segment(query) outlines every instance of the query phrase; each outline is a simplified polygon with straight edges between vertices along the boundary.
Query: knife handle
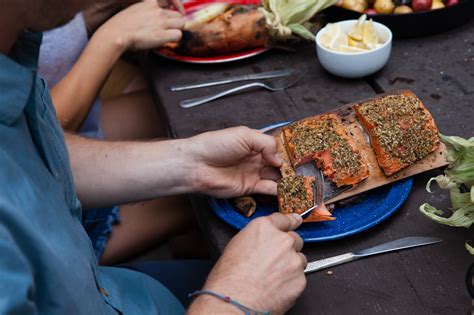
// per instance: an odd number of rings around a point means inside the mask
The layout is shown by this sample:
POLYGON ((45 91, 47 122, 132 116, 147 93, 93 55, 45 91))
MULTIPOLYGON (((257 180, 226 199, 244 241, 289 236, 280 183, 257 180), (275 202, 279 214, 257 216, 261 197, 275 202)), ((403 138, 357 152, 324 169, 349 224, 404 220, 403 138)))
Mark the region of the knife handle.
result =
POLYGON ((171 86, 170 90, 173 91, 180 91, 184 90, 200 88, 213 86, 218 85, 231 83, 240 81, 245 80, 246 76, 240 76, 233 79, 225 79, 207 82, 205 83, 196 84, 182 85, 175 85, 171 86))
POLYGON ((356 256, 352 253, 346 253, 348 254, 344 254, 324 259, 315 261, 308 264, 304 271, 306 275, 307 274, 310 273, 331 267, 337 265, 355 260, 359 257, 356 256))

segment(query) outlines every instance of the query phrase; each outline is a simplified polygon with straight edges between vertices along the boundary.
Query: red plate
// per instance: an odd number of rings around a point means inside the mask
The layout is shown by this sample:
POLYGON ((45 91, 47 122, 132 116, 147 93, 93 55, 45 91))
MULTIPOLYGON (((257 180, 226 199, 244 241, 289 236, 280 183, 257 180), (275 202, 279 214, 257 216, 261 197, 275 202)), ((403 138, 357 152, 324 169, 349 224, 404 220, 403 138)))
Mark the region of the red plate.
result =
MULTIPOLYGON (((166 48, 155 49, 155 53, 163 57, 170 59, 188 63, 193 63, 208 64, 229 62, 243 59, 258 55, 270 49, 266 47, 262 47, 226 54, 214 55, 210 57, 196 57, 177 54, 170 49, 166 48)), ((212 3, 220 2, 224 2, 237 4, 258 5, 260 4, 260 0, 228 0, 224 1, 220 0, 192 0, 183 4, 187 14, 190 14, 197 10, 202 8, 212 3)))

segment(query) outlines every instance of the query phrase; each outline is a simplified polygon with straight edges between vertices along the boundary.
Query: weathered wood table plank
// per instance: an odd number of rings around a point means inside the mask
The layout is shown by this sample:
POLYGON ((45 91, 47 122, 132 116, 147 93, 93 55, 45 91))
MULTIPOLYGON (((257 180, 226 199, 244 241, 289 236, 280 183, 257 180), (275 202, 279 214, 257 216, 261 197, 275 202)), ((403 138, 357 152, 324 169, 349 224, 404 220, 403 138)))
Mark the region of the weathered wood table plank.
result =
POLYGON ((393 45, 391 58, 387 66, 374 77, 376 83, 384 90, 391 90, 401 88, 408 88, 413 90, 418 96, 424 100, 434 117, 441 132, 448 135, 450 134, 470 137, 474 135, 474 26, 472 21, 461 27, 448 32, 421 39, 416 38, 412 39, 396 40, 393 45))
POLYGON ((197 65, 183 64, 151 57, 147 67, 152 75, 151 79, 156 93, 157 101, 163 105, 164 113, 170 123, 174 135, 185 137, 206 131, 241 125, 257 128, 274 123, 301 118, 306 115, 320 113, 345 103, 356 97, 368 97, 374 95, 374 91, 363 81, 342 80, 326 74, 317 62, 314 44, 307 44, 300 47, 299 53, 292 53, 276 51, 270 51, 254 58, 233 63, 212 65, 197 65), (291 67, 308 71, 304 78, 295 86, 285 91, 277 92, 270 92, 262 89, 249 91, 217 100, 210 103, 189 109, 183 109, 178 106, 180 100, 206 95, 227 89, 243 83, 231 84, 179 92, 170 92, 170 85, 180 83, 197 83, 219 78, 258 72, 289 68, 291 67))
MULTIPOLYGON (((349 102, 368 97, 380 92, 403 88, 410 88, 423 99, 433 114, 442 133, 466 136, 474 136, 474 22, 446 33, 424 38, 405 40, 395 40, 391 59, 386 68, 368 80, 345 80, 328 75, 317 63, 313 45, 298 46, 296 53, 270 51, 258 57, 230 64, 212 65, 186 65, 151 56, 147 58, 146 67, 152 81, 155 96, 168 122, 172 136, 187 137, 201 132, 239 125, 245 125, 255 128, 282 121, 293 120, 330 110, 349 102), (221 77, 280 69, 290 67, 309 70, 302 82, 284 92, 271 93, 263 90, 246 92, 191 109, 182 109, 178 107, 179 100, 199 96, 229 88, 229 85, 177 93, 168 91, 171 84, 201 82, 221 77)), ((428 179, 441 173, 436 170, 415 177, 413 189, 407 201, 391 218, 367 231, 341 240, 305 245, 304 252, 310 261, 365 248, 401 237, 417 235, 444 238, 444 243, 369 258, 332 268, 331 276, 324 271, 309 275, 307 289, 290 312, 292 314, 361 313, 466 314, 472 305, 465 283, 466 270, 474 260, 463 247, 464 241, 473 238, 473 229, 457 229, 437 224, 422 216, 418 210, 420 203, 429 202, 442 209, 450 206, 447 192, 430 194, 423 189, 428 179)), ((236 232, 220 220, 210 211, 205 198, 196 196, 193 201, 201 225, 208 234, 213 251, 217 255, 236 232)))

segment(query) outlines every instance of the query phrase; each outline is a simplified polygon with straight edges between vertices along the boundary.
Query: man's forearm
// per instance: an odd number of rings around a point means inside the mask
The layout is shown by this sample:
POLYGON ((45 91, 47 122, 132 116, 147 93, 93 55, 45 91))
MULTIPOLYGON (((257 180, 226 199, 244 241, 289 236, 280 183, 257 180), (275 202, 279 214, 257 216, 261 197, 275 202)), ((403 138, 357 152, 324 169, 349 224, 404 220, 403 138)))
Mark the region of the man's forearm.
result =
POLYGON ((85 207, 100 207, 133 202, 150 199, 161 196, 188 193, 194 191, 193 182, 194 166, 187 147, 187 140, 173 140, 149 142, 110 142, 91 140, 76 136, 67 134, 66 138, 77 192, 79 198, 85 207))

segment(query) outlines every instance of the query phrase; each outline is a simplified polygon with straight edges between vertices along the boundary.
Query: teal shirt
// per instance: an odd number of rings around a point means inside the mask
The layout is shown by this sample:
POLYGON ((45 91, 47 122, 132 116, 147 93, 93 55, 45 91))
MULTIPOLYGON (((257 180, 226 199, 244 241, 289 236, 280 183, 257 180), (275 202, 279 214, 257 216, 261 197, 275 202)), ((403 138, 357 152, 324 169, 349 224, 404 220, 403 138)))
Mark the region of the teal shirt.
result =
POLYGON ((156 314, 180 314, 185 312, 177 299, 157 281, 143 274, 126 269, 98 266, 91 243, 81 224, 81 206, 76 196, 68 155, 62 131, 57 121, 48 88, 36 72, 38 53, 42 34, 24 32, 9 56, 0 54, 0 314, 156 314))

